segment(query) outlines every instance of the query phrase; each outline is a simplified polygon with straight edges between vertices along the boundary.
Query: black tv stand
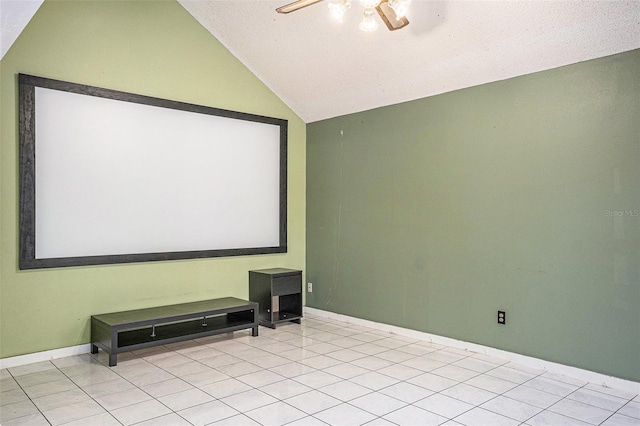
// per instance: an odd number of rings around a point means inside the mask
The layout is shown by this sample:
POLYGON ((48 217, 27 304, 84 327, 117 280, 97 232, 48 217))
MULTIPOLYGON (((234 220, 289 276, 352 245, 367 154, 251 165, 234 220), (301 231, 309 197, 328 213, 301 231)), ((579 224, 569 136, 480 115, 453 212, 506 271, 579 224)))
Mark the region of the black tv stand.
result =
POLYGON ((252 328, 252 336, 258 336, 258 303, 248 301, 231 297, 119 312, 91 316, 91 353, 97 353, 100 348, 109 353, 109 366, 117 366, 117 354, 125 352, 202 337, 252 328))

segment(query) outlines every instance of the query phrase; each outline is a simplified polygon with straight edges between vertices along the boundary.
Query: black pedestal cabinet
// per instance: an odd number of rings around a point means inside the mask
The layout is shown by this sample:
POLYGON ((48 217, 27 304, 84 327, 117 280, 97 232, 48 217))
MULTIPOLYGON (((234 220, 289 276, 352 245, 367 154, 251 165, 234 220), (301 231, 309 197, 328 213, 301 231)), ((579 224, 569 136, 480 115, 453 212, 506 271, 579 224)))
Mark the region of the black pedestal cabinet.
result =
POLYGON ((275 329, 278 322, 293 321, 299 323, 302 316, 302 271, 282 268, 268 269, 249 271, 249 300, 259 303, 259 324, 275 329))

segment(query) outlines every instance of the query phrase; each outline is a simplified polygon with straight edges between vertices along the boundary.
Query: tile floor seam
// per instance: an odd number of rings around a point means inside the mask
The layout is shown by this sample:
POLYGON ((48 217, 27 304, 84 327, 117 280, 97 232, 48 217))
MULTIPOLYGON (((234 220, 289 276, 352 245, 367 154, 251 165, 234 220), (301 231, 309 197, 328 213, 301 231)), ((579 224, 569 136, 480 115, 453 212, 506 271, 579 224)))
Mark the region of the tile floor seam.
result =
MULTIPOLYGON (((95 398, 88 394, 84 389, 84 388, 76 384, 76 386, 84 392, 97 404, 119 423, 122 424, 122 422, 111 412, 123 408, 131 407, 135 405, 141 403, 139 402, 130 404, 110 410, 108 409, 95 398)), ((157 401, 170 411, 172 413, 178 414, 173 410, 160 401, 160 400, 147 392, 139 386, 129 380, 120 373, 116 371, 115 373, 123 380, 131 384, 134 388, 139 390, 146 394, 150 398, 149 400, 157 401)), ((161 416, 148 418, 140 421, 133 424, 132 425, 154 419, 155 418, 161 417, 164 415, 159 415, 161 416)), ((155 366, 156 365, 142 358, 136 358, 141 359, 150 364, 155 366)), ((112 393, 103 396, 108 396, 116 393, 112 393)), ((74 380, 69 377, 72 381, 74 380)), ((166 372, 163 368, 162 370, 166 372)), ((172 352, 176 351, 171 350, 172 352)))
MULTIPOLYGON (((33 405, 38 411, 43 418, 51 425, 51 422, 45 413, 56 409, 61 407, 52 408, 48 410, 41 410, 35 402, 34 399, 38 398, 32 398, 24 389, 20 383, 16 379, 16 382, 22 391, 33 405)), ((73 383, 74 386, 85 394, 91 400, 98 404, 103 409, 107 412, 109 412, 103 407, 88 394, 87 395, 86 391, 76 384, 71 377, 70 377, 56 365, 52 361, 47 361, 54 367, 46 371, 55 370, 57 371, 73 383)), ((43 395, 42 397, 48 396, 54 394, 49 394, 47 395, 43 395)), ((37 373, 31 373, 34 374, 39 374, 37 373)), ((50 381, 46 383, 51 383, 50 381)))
MULTIPOLYGON (((316 390, 327 395, 335 398, 335 397, 325 391, 321 390, 324 388, 332 385, 328 385, 317 389, 314 390, 316 390)), ((375 391, 372 390, 367 388, 368 392, 365 394, 360 396, 364 396, 369 395, 375 392, 375 391)), ((338 398, 335 399, 339 399, 342 402, 346 402, 348 401, 343 401, 338 398)), ((348 381, 348 379, 344 379, 343 381, 348 381)), ((338 382, 334 384, 341 383, 339 382, 338 382)), ((351 398, 354 399, 359 397, 354 397, 356 398, 351 398)))
MULTIPOLYGON (((559 400, 545 409, 544 411, 549 411, 562 416, 582 422, 586 423, 590 423, 588 422, 577 418, 565 413, 559 413, 555 411, 549 410, 553 407, 563 401, 566 400, 573 401, 567 397, 572 394, 586 385, 583 385, 583 386, 575 390, 569 394, 563 397, 559 400)), ((585 405, 589 405, 593 407, 598 408, 589 404, 584 403, 585 405)), ((598 424, 598 425, 602 424, 605 420, 599 423, 598 424)), ((611 416, 615 414, 615 412, 614 411, 611 415, 611 416)), ((532 419, 528 419, 527 421, 531 420, 532 419)), ((608 411, 610 410, 605 410, 608 411)))
MULTIPOLYGON (((533 415, 524 421, 523 424, 527 424, 526 423, 542 413, 549 410, 549 409, 553 404, 552 405, 547 407, 543 409, 537 413, 533 415)), ((509 398, 512 399, 514 398, 509 398)), ((518 401, 521 402, 523 401, 518 401)), ((558 414, 557 412, 556 414, 558 414)))
MULTIPOLYGON (((376 418, 366 423, 370 423, 372 421, 382 417, 354 405, 349 403, 350 402, 341 402, 343 403, 338 405, 348 405, 358 410, 361 410, 365 412, 374 416, 376 418)), ((314 416, 323 412, 330 410, 335 407, 332 407, 325 409, 313 414, 312 416, 314 416)))
POLYGON ((617 410, 616 412, 614 412, 608 417, 603 421, 600 423, 598 424, 600 425, 605 424, 607 421, 608 420, 617 414, 617 410))
MULTIPOLYGON (((440 416, 447 418, 448 420, 452 420, 455 421, 455 418, 459 417, 464 414, 474 409, 475 408, 479 407, 479 405, 475 405, 470 408, 452 417, 445 416, 445 415, 434 412, 430 410, 419 407, 420 408, 440 416)), ((441 395, 445 396, 449 398, 455 399, 458 401, 465 402, 449 396, 447 395, 441 394, 441 395)), ((435 394, 440 394, 440 393, 439 392, 435 394)), ((474 404, 470 404, 468 405, 472 405, 474 404)), ((430 397, 425 398, 426 399, 430 397)))
MULTIPOLYGON (((617 398, 624 399, 628 399, 627 397, 621 397, 604 392, 594 389, 588 388, 587 386, 594 383, 588 383, 583 386, 583 387, 589 390, 591 390, 600 394, 602 394, 608 396, 613 396, 617 398)), ((629 403, 630 402, 634 400, 634 398, 640 397, 640 394, 637 394, 633 396, 629 399, 629 403)), ((628 393, 631 394, 633 393, 628 393)))
MULTIPOLYGON (((634 400, 637 396, 636 394, 636 396, 627 401, 626 403, 612 414, 612 416, 616 414, 619 414, 626 417, 634 418, 636 418, 625 414, 619 413, 620 411, 621 410, 628 405, 629 405, 634 402, 634 400)), ((639 425, 640 423, 640 417, 638 418, 637 418, 639 425)))
MULTIPOLYGON (((43 412, 35 403, 31 397, 24 389, 22 385, 16 380, 16 376, 13 375, 9 369, 7 369, 7 370, 12 377, 13 380, 15 381, 19 388, 25 395, 28 399, 29 402, 37 409, 39 414, 44 418, 47 419, 43 412)), ((57 370, 57 367, 52 363, 50 364, 54 366, 57 370)), ((38 374, 36 373, 31 373, 34 374, 38 374)), ((23 417, 27 417, 25 416, 20 416, 23 417)))
MULTIPOLYGON (((509 398, 504 395, 508 390, 506 392, 500 393, 492 392, 497 394, 496 395, 496 396, 482 403, 477 405, 474 407, 481 408, 488 411, 498 415, 503 416, 523 423, 525 423, 520 420, 509 416, 502 413, 497 412, 485 407, 481 407, 485 404, 502 396, 502 397, 509 398)), ((479 389, 486 390, 472 385, 468 385, 475 387, 479 389)), ((522 401, 517 401, 520 402, 522 401)), ((468 410, 469 411, 472 409, 468 410)))
MULTIPOLYGON (((97 404, 107 413, 115 420, 118 421, 116 417, 99 402, 97 400, 87 393, 85 389, 77 384, 76 383, 70 376, 59 368, 54 364, 55 367, 70 380, 74 383, 74 385, 86 395, 93 401, 97 404)), ((48 420, 48 418, 42 413, 44 417, 48 420)), ((149 395, 152 398, 151 396, 149 395)))
MULTIPOLYGON (((291 407, 304 413, 306 417, 313 416, 313 414, 310 414, 299 408, 287 402, 286 399, 290 399, 288 398, 283 399, 277 398, 276 397, 277 400, 266 405, 265 405, 248 411, 252 411, 256 409, 262 408, 279 403, 283 403, 290 407, 291 407)), ((320 392, 322 392, 317 389, 311 389, 295 396, 303 395, 309 393, 316 391, 320 392)), ((300 419, 283 424, 283 426, 284 426, 289 423, 293 423, 299 420, 300 419)), ((323 410, 322 410, 318 412, 325 411, 323 410)), ((254 388, 255 389, 259 390, 260 389, 254 388)), ((255 421, 258 423, 260 422, 255 421)))

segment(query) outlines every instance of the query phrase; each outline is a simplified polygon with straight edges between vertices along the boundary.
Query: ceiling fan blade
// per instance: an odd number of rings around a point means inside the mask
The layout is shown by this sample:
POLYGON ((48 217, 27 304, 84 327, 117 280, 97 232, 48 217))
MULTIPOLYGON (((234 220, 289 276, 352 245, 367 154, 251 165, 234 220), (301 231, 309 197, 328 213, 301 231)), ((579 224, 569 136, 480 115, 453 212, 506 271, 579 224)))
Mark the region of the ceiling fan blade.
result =
POLYGON ((406 17, 399 18, 401 19, 396 19, 396 15, 394 10, 389 7, 387 0, 383 0, 376 8, 376 10, 383 21, 389 30, 392 31, 400 29, 408 25, 410 23, 406 17))
POLYGON ((319 2, 323 0, 298 0, 293 2, 286 5, 280 7, 276 9, 277 12, 286 14, 314 4, 319 2))

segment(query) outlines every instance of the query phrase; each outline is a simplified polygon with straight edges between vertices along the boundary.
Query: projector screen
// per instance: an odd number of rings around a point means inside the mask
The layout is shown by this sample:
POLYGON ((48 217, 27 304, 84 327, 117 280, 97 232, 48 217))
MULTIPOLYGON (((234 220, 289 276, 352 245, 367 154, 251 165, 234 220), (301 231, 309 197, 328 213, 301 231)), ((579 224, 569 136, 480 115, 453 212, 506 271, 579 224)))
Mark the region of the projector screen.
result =
POLYGON ((19 79, 20 129, 20 268, 25 269, 286 252, 286 182, 287 120, 278 119, 183 103, 20 74, 19 79))

